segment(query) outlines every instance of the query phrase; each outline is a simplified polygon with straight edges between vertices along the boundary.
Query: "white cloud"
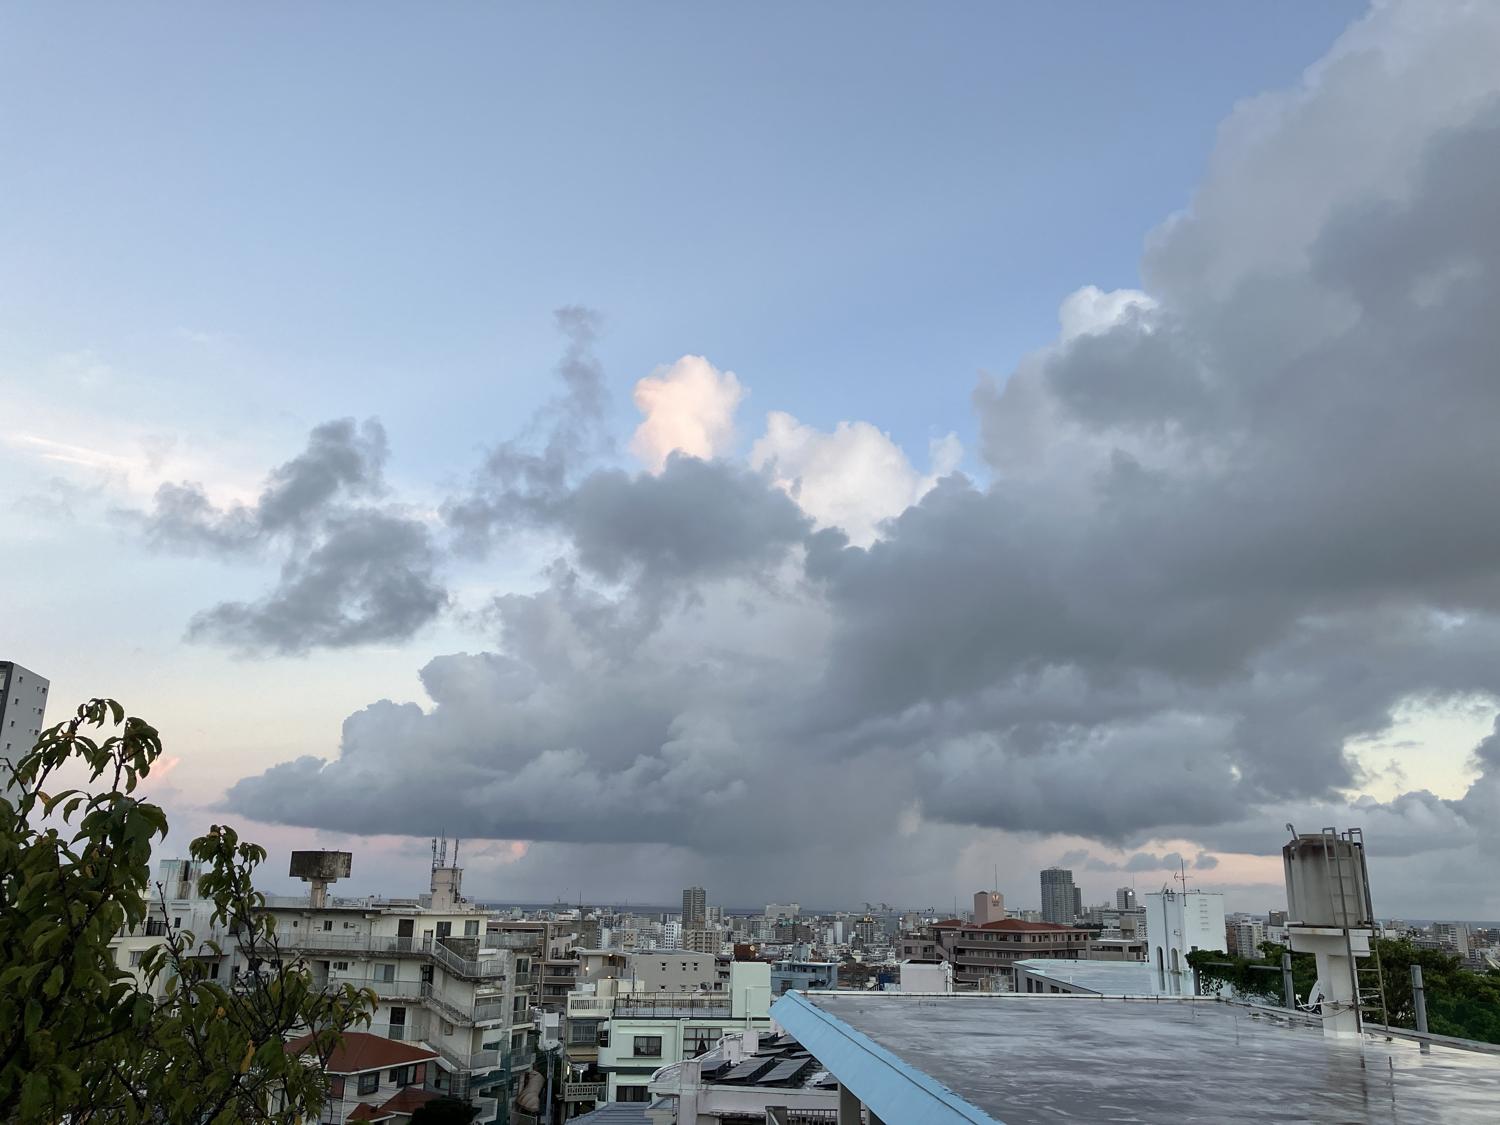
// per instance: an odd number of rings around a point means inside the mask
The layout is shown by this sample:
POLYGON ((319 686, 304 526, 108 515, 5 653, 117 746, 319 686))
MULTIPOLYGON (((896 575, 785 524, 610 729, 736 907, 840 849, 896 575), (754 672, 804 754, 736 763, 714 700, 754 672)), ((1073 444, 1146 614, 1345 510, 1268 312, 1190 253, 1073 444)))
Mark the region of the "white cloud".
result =
POLYGON ((669 366, 661 367, 637 382, 633 394, 635 404, 645 417, 633 435, 630 448, 633 454, 653 472, 660 472, 670 454, 678 452, 707 460, 725 451, 734 439, 734 415, 745 392, 734 372, 719 370, 703 356, 685 355, 669 366))
POLYGON ((1099 333, 1119 324, 1132 315, 1146 313, 1156 308, 1157 302, 1141 290, 1123 289, 1104 291, 1093 285, 1086 285, 1065 297, 1059 308, 1060 341, 1066 343, 1080 336, 1099 333))
POLYGON ((753 446, 750 456, 752 467, 769 472, 778 486, 787 492, 820 526, 841 528, 857 545, 867 545, 877 539, 880 522, 900 514, 929 491, 938 479, 956 469, 963 450, 956 436, 951 433, 930 443, 930 472, 921 474, 891 437, 866 421, 839 422, 831 434, 819 431, 784 412, 769 413, 766 432, 753 446))

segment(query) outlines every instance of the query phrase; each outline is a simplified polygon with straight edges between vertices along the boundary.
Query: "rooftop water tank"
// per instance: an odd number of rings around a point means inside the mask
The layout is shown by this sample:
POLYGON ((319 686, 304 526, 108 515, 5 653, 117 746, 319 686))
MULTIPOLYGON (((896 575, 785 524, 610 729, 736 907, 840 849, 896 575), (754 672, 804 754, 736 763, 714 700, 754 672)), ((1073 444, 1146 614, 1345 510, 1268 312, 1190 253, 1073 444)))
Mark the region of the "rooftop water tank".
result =
POLYGON ((1369 917, 1367 875, 1363 845, 1358 835, 1327 829, 1322 832, 1298 834, 1283 847, 1289 924, 1306 926, 1361 929, 1373 929, 1373 921, 1369 917))

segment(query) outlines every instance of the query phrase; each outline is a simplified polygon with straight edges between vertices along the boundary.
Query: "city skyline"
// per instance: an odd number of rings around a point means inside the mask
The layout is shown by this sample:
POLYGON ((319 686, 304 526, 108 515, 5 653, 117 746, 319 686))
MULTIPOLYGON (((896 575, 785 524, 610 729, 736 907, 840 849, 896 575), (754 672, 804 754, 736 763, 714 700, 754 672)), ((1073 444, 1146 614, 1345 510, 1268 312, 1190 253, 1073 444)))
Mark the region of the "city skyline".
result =
POLYGON ((590 8, 591 35, 554 10, 455 12, 432 39, 397 5, 315 10, 292 39, 261 15, 97 12, 88 37, 67 12, 22 6, 0 51, 13 159, 0 235, 11 269, 0 275, 0 541, 12 583, 1 655, 48 679, 51 722, 89 696, 111 696, 161 729, 168 754, 144 790, 172 814, 171 855, 208 824, 230 822, 272 851, 345 846, 366 857, 349 889, 421 864, 432 832, 463 836, 472 894, 532 900, 600 892, 943 904, 992 884, 1024 906, 1045 867, 1071 869, 1086 903, 1186 877, 1247 910, 1275 906, 1284 824, 1365 828, 1377 911, 1396 917, 1500 916, 1500 888, 1481 878, 1500 846, 1500 687, 1494 383, 1500 8, 1442 0, 1246 9, 1189 5, 1128 12, 962 5, 941 21, 895 6, 831 5, 800 15, 590 8))

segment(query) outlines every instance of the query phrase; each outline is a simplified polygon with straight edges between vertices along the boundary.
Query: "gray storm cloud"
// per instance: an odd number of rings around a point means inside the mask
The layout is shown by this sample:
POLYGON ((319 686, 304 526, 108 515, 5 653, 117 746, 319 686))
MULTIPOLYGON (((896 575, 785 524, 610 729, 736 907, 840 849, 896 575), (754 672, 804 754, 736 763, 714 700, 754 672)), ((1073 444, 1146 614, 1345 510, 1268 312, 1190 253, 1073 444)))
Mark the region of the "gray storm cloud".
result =
POLYGON ((437 575, 439 557, 425 524, 392 507, 372 503, 387 492, 383 473, 388 454, 385 430, 374 418, 359 424, 348 418, 322 423, 311 431, 304 451, 271 471, 255 505, 215 506, 200 485, 189 482, 161 485, 149 511, 122 513, 151 546, 162 550, 208 554, 227 559, 256 558, 279 552, 284 559, 276 586, 254 602, 224 602, 195 615, 188 628, 188 639, 226 644, 248 653, 298 653, 320 647, 335 648, 407 638, 444 609, 449 598, 437 575))
MULTIPOLYGON (((1462 800, 1416 791, 1387 802, 1347 800, 1360 779, 1345 742, 1388 728, 1401 704, 1500 694, 1500 373, 1500 71, 1500 7, 1390 2, 1350 30, 1298 89, 1248 102, 1228 121, 1192 206, 1151 235, 1142 268, 1149 300, 1125 303, 1120 318, 1061 338, 974 394, 989 480, 950 476, 861 548, 834 530, 819 531, 769 482, 731 463, 674 457, 659 476, 585 469, 600 387, 576 324, 555 424, 534 442, 502 445, 446 516, 458 539, 481 553, 521 526, 555 535, 561 552, 540 590, 498 597, 487 611, 497 651, 437 657, 422 672, 431 708, 381 701, 347 720, 338 754, 282 764, 231 788, 229 806, 259 819, 354 831, 427 831, 577 844, 676 844, 723 856, 755 838, 775 854, 816 843, 892 861, 941 849, 898 836, 903 813, 918 808, 926 839, 953 845, 949 827, 1072 833, 1131 849, 1152 838, 1191 838, 1207 849, 1192 866, 1211 870, 1215 852, 1268 850, 1287 818, 1316 826, 1360 820, 1396 856, 1435 846, 1496 850, 1500 751, 1479 749, 1480 777, 1462 800)), ((172 495, 189 529, 203 525, 192 496, 172 495)))

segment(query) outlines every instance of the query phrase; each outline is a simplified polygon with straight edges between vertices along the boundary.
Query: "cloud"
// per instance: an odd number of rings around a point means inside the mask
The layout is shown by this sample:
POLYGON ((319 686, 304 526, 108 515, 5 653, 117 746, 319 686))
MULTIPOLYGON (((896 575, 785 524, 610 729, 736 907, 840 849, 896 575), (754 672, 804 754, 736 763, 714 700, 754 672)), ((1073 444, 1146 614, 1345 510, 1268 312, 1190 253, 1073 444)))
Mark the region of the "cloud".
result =
POLYGON ((953 434, 931 443, 931 470, 925 475, 917 471, 889 435, 866 422, 840 422, 832 433, 821 432, 778 410, 767 415, 767 432, 755 442, 750 454, 750 465, 767 473, 820 527, 841 529, 855 545, 865 546, 876 540, 881 524, 906 510, 930 490, 940 478, 956 470, 963 450, 953 434))
POLYGON ((678 453, 707 460, 727 452, 734 439, 734 415, 745 393, 735 373, 718 369, 702 356, 687 355, 637 381, 632 400, 644 416, 630 443, 631 452, 652 472, 661 472, 671 454, 678 453))
POLYGON ((1488 740, 1476 755, 1483 773, 1459 800, 1414 789, 1385 802, 1351 795, 1360 779, 1346 746, 1384 731, 1411 708, 1500 693, 1500 383, 1493 375, 1500 339, 1500 85, 1500 8, 1412 2, 1377 5, 1295 89, 1245 103, 1228 119, 1192 205, 1149 237, 1139 293, 1082 289, 1064 301, 1059 337, 974 394, 987 480, 913 468, 878 430, 852 422, 827 435, 775 414, 747 467, 655 446, 659 476, 589 466, 598 403, 581 333, 569 367, 578 377, 539 453, 507 444, 447 514, 454 529, 486 538, 521 525, 556 537, 558 557, 540 588, 494 602, 495 652, 444 656, 423 670, 431 707, 382 700, 347 721, 338 751, 241 780, 229 802, 253 817, 357 831, 377 808, 386 830, 424 832, 444 820, 462 833, 572 848, 605 843, 686 849, 730 873, 747 838, 765 863, 778 848, 869 855, 913 869, 978 831, 1105 840, 1137 863, 1212 869, 1216 853, 1263 854, 1279 845, 1283 825, 1364 824, 1376 854, 1400 863, 1436 849, 1477 866, 1499 848, 1500 754, 1488 740), (1140 850, 1165 839, 1182 852, 1140 850))
POLYGON ((437 575, 440 557, 424 524, 392 506, 378 507, 369 502, 386 494, 383 472, 388 455, 386 433, 378 421, 344 418, 315 426, 302 453, 271 470, 256 503, 216 506, 197 482, 165 483, 158 487, 149 510, 118 513, 155 549, 206 554, 227 558, 257 558, 276 551, 284 556, 276 586, 254 602, 224 602, 194 615, 187 631, 189 640, 223 643, 246 653, 302 653, 315 648, 339 648, 408 638, 443 611, 449 599, 437 575))
POLYGON ((449 598, 435 575, 437 557, 426 528, 420 522, 366 509, 330 518, 323 526, 315 547, 285 562, 278 585, 255 603, 225 602, 194 616, 188 629, 188 639, 217 641, 247 652, 302 653, 314 648, 337 648, 407 639, 444 610, 449 598))
POLYGON ((482 557, 503 534, 553 520, 575 477, 591 456, 609 451, 609 441, 601 426, 607 397, 602 367, 593 350, 602 326, 598 312, 579 306, 567 306, 554 312, 556 325, 566 342, 565 351, 555 370, 564 391, 539 411, 520 435, 502 442, 488 453, 466 495, 449 500, 443 507, 444 518, 454 532, 461 552, 482 557))

